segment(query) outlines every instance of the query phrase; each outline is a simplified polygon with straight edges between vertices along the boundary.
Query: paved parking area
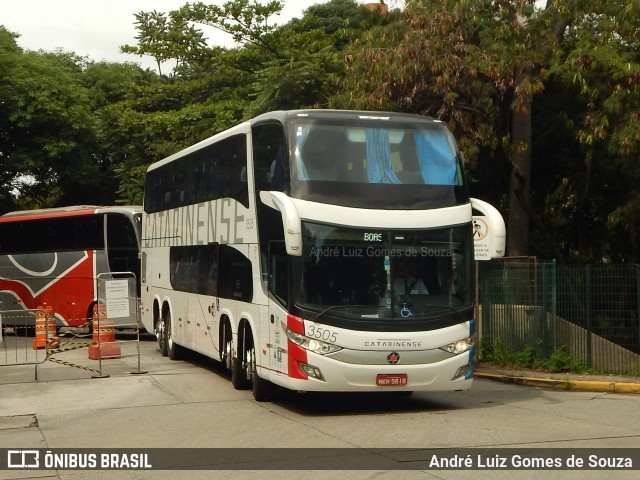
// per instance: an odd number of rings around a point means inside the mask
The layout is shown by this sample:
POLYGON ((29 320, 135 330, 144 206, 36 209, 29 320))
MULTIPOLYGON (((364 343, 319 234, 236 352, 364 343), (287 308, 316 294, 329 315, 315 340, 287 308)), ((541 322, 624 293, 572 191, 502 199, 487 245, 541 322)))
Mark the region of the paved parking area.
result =
POLYGON ((132 452, 160 448, 160 454, 185 462, 190 469, 209 461, 207 471, 158 470, 129 472, 108 470, 0 470, 0 478, 141 478, 263 478, 270 475, 285 478, 334 478, 339 474, 342 479, 378 478, 477 479, 538 478, 543 472, 548 480, 572 478, 589 479, 601 478, 603 473, 612 478, 631 478, 628 471, 613 472, 521 471, 399 470, 397 457, 385 469, 374 449, 392 449, 395 457, 426 448, 477 447, 495 449, 564 448, 619 449, 638 446, 637 396, 605 393, 572 392, 511 385, 479 379, 469 392, 417 393, 410 397, 376 394, 291 394, 273 403, 256 403, 250 391, 234 390, 222 365, 194 354, 179 362, 161 356, 154 338, 146 334, 139 343, 129 334, 119 334, 123 357, 99 361, 89 359, 85 339, 70 340, 68 347, 40 365, 40 382, 34 382, 34 366, 0 366, 0 453, 2 449, 79 450, 125 449, 132 452), (288 449, 288 467, 280 471, 264 472, 264 463, 256 464, 261 452, 272 448, 288 449), (320 469, 304 472, 290 470, 292 465, 308 466, 308 461, 323 462, 320 469), (366 461, 363 469, 339 471, 350 461, 366 461), (334 449, 342 449, 346 454, 336 454, 334 449))

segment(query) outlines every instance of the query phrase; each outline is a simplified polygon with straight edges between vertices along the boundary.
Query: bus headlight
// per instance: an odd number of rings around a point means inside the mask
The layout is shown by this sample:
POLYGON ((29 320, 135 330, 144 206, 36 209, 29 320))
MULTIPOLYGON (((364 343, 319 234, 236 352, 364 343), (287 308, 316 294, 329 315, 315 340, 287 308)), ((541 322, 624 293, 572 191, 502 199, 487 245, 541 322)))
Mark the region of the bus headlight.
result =
POLYGON ((293 331, 287 327, 286 332, 287 337, 295 344, 309 351, 322 355, 327 355, 333 353, 342 349, 342 347, 315 339, 307 337, 293 331))
POLYGON ((457 355, 464 353, 470 350, 474 346, 474 342, 473 337, 470 337, 457 341, 447 345, 439 348, 452 354, 457 355))

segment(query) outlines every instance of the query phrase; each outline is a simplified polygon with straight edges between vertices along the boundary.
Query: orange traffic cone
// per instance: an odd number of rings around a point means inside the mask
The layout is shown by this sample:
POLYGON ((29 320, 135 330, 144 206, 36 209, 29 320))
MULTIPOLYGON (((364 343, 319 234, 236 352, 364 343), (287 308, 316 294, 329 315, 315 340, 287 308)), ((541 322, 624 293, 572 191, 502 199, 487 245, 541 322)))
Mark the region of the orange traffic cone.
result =
POLYGON ((93 341, 95 344, 89 346, 88 353, 89 359, 95 360, 105 358, 111 358, 120 357, 121 353, 120 347, 115 338, 115 330, 113 320, 106 318, 106 308, 104 304, 96 304, 93 309, 93 341))
POLYGON ((38 306, 35 323, 35 337, 32 343, 32 349, 38 349, 47 347, 52 348, 58 348, 60 345, 60 341, 57 335, 55 315, 54 315, 52 306, 38 306))

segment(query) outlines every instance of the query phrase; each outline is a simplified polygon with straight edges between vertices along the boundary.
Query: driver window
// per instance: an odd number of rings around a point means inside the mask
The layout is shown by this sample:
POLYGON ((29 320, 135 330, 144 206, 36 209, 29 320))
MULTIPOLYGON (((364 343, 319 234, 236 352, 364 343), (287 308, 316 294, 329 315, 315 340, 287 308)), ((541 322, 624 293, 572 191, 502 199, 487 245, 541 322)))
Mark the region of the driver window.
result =
POLYGON ((288 279, 287 256, 284 241, 272 241, 269 245, 269 273, 268 277, 269 281, 269 291, 282 305, 286 306, 288 301, 288 279))

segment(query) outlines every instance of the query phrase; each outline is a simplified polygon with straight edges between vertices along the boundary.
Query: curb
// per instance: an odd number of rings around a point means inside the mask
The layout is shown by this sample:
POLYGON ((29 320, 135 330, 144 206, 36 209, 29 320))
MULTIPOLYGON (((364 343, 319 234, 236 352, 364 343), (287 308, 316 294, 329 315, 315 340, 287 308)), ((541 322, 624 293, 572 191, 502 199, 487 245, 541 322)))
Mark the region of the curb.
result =
POLYGON ((640 394, 640 383, 614 382, 583 380, 562 380, 546 378, 540 378, 481 372, 475 372, 474 377, 497 381, 504 383, 525 386, 556 389, 563 390, 572 390, 615 393, 640 394))

